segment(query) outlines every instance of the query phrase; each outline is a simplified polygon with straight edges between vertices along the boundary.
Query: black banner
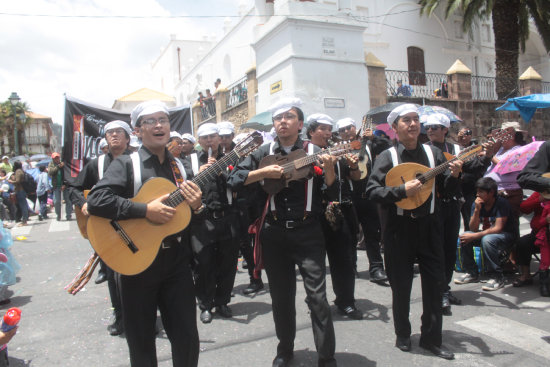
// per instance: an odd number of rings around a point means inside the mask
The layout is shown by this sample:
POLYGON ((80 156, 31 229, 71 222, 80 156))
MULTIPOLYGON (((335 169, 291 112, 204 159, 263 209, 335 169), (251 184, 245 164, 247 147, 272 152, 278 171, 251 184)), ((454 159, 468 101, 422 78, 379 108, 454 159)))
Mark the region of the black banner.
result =
MULTIPOLYGON (((111 109, 95 105, 66 96, 65 109, 65 116, 63 138, 62 159, 65 163, 65 177, 68 181, 75 179, 87 161, 98 156, 98 148, 99 142, 104 136, 104 127, 108 122, 116 120, 121 120, 130 124, 130 114, 124 113, 111 109)), ((171 131, 176 131, 181 134, 186 133, 192 133, 191 118, 191 112, 189 106, 169 108, 171 128, 171 131)))

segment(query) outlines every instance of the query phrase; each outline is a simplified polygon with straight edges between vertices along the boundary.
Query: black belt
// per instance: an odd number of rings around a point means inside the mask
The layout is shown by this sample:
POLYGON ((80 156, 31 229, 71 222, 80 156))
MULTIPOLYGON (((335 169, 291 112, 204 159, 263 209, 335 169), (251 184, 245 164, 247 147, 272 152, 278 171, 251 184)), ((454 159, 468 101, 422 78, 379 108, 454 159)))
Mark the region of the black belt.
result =
POLYGON ((229 211, 227 210, 209 210, 208 213, 209 217, 213 219, 220 219, 224 217, 225 215, 229 214, 229 211))
POLYGON ((295 229, 314 222, 314 218, 310 217, 304 218, 306 219, 283 220, 279 219, 275 219, 271 216, 267 216, 265 220, 268 224, 288 229, 295 229))

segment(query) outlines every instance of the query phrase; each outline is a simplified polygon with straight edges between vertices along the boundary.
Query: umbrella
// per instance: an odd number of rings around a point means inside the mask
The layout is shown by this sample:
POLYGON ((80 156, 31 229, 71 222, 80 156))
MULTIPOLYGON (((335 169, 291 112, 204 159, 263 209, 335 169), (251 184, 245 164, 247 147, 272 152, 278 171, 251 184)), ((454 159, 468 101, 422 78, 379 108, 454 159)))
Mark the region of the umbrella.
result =
POLYGON ((446 115, 450 120, 451 123, 462 122, 461 118, 451 111, 443 107, 437 106, 433 106, 426 105, 418 107, 418 112, 420 119, 420 121, 423 125, 427 121, 427 117, 432 114, 439 113, 446 115))
POLYGON ((492 171, 501 175, 522 170, 525 166, 529 160, 531 160, 540 147, 545 141, 535 141, 531 143, 511 151, 502 158, 492 171))
POLYGON ((241 130, 246 128, 269 132, 273 125, 272 115, 270 111, 266 111, 256 115, 240 126, 241 130))
POLYGON ((45 154, 34 154, 36 155, 32 155, 30 158, 31 161, 41 161, 41 160, 49 158, 49 156, 45 154))
POLYGON ((51 158, 47 158, 42 160, 38 162, 37 162, 35 166, 37 167, 41 165, 43 165, 48 166, 52 159, 51 158))
POLYGON ((378 130, 382 131, 391 139, 395 139, 396 135, 395 132, 388 123, 384 123, 382 124, 378 124, 375 131, 378 130))
POLYGON ((508 99, 506 103, 495 110, 518 111, 525 122, 529 122, 533 116, 537 108, 550 108, 550 94, 532 94, 527 96, 512 98, 508 99))
MULTIPOLYGON (((387 123, 387 117, 392 110, 401 105, 406 103, 404 102, 391 102, 371 109, 366 113, 366 117, 371 119, 372 123, 377 125, 380 124, 387 123)), ((415 105, 418 106, 420 105, 415 105)))

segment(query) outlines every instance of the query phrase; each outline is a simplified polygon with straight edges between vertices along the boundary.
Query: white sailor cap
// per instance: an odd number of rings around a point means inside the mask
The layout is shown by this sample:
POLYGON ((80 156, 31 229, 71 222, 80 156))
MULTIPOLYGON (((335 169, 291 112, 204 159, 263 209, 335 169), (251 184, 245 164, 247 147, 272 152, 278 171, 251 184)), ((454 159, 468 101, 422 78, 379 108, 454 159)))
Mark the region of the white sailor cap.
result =
POLYGON ((280 114, 288 111, 292 108, 294 107, 298 108, 302 105, 302 101, 298 98, 283 98, 277 102, 272 105, 269 109, 272 113, 272 116, 276 116, 280 114))
POLYGON ((333 126, 334 122, 334 120, 329 116, 325 114, 320 113, 316 113, 308 116, 307 121, 308 124, 315 122, 322 124, 333 126))
POLYGON ((427 116, 427 120, 424 124, 424 126, 433 125, 441 125, 447 128, 451 127, 450 126, 450 121, 449 117, 444 114, 440 113, 434 113, 427 116))
POLYGON ((142 145, 137 136, 133 135, 132 134, 130 138, 130 142, 129 144, 131 147, 138 148, 142 145))
POLYGON ((188 140, 193 144, 197 143, 196 142, 196 140, 191 134, 187 133, 184 133, 186 134, 182 134, 181 138, 184 139, 188 140))
POLYGON ((197 136, 200 137, 205 136, 213 134, 219 134, 219 129, 216 123, 205 123, 198 127, 197 136))
POLYGON ((132 131, 128 123, 120 120, 115 120, 110 122, 105 125, 104 130, 105 133, 110 130, 118 128, 122 128, 130 137, 132 135, 132 131))
POLYGON ((416 105, 412 104, 408 103, 410 104, 404 104, 397 107, 393 109, 390 113, 387 118, 387 122, 390 126, 391 125, 400 117, 412 112, 418 113, 418 109, 416 105))
POLYGON ((222 121, 217 124, 219 129, 219 134, 222 135, 229 135, 234 133, 235 129, 235 128, 234 124, 228 121, 222 121))
POLYGON ((347 117, 349 118, 344 118, 337 121, 337 127, 338 131, 340 129, 351 125, 356 126, 355 124, 355 120, 352 120, 354 119, 347 117))
POLYGON ((105 138, 102 138, 99 143, 98 146, 98 147, 100 150, 104 147, 108 145, 108 144, 105 138))
POLYGON ((521 130, 521 126, 520 126, 519 122, 515 121, 510 121, 508 122, 504 122, 501 127, 503 130, 511 127, 515 129, 516 131, 521 130))
POLYGON ((237 135, 236 135, 233 141, 236 144, 238 144, 244 140, 248 135, 247 133, 241 133, 237 135))
POLYGON ((149 100, 151 101, 146 101, 139 104, 132 110, 131 115, 131 123, 132 127, 136 127, 136 123, 140 117, 145 115, 152 114, 158 112, 163 112, 167 115, 169 115, 168 109, 164 103, 158 100, 149 100))
POLYGON ((176 131, 171 131, 170 134, 170 138, 172 138, 176 137, 180 139, 182 139, 182 136, 176 131))

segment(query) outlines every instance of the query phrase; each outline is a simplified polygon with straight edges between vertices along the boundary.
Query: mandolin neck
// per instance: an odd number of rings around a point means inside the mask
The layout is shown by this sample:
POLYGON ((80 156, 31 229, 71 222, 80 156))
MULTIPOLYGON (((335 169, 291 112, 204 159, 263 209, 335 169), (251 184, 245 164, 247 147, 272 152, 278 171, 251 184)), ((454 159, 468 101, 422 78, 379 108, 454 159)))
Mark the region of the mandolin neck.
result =
POLYGON ((337 146, 322 150, 310 155, 298 159, 294 161, 287 167, 285 165, 284 169, 299 169, 312 164, 317 161, 319 155, 325 154, 334 155, 341 154, 341 152, 348 149, 346 145, 337 146))
POLYGON ((482 149, 482 145, 478 145, 467 148, 468 149, 461 152, 458 156, 453 158, 442 164, 430 170, 418 177, 418 180, 423 184, 429 181, 446 170, 452 162, 454 162, 458 160, 462 160, 464 162, 472 158, 482 149))

